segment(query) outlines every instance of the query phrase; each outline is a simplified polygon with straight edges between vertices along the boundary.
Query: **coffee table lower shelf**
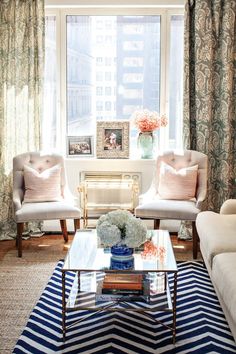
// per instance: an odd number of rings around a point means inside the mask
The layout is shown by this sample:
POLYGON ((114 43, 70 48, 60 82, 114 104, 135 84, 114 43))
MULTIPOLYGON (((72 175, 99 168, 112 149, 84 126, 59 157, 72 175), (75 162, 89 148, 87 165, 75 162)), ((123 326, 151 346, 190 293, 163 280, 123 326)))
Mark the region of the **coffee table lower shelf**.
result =
POLYGON ((95 271, 83 272, 77 270, 75 276, 68 298, 66 299, 65 291, 66 271, 62 271, 62 322, 63 342, 66 338, 66 330, 101 311, 126 312, 128 311, 139 312, 157 322, 172 331, 172 335, 173 343, 175 343, 176 335, 176 303, 177 281, 177 272, 173 272, 174 281, 172 294, 169 287, 168 274, 167 272, 142 272, 146 278, 151 277, 145 280, 144 295, 126 296, 101 296, 101 285, 105 272, 95 271), (85 315, 70 325, 66 326, 66 312, 77 311, 90 311, 90 313, 85 315), (155 318, 156 312, 171 312, 173 317, 172 326, 170 326, 155 318))

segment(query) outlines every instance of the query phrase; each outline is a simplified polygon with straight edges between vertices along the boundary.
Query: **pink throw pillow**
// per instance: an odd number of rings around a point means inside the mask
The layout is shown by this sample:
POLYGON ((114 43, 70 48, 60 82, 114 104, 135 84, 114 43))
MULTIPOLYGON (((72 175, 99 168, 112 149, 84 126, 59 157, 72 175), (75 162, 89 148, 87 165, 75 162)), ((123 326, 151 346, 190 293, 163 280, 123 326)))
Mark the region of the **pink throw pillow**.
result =
POLYGON ((187 200, 195 198, 196 189, 198 172, 198 164, 190 167, 183 168, 176 170, 171 166, 167 164, 162 161, 161 163, 158 190, 159 197, 162 199, 185 200, 187 200))
POLYGON ((54 201, 58 201, 62 200, 61 191, 61 165, 56 165, 50 168, 45 170, 41 173, 34 169, 26 165, 24 167, 24 171, 25 191, 24 202, 39 202, 54 201))

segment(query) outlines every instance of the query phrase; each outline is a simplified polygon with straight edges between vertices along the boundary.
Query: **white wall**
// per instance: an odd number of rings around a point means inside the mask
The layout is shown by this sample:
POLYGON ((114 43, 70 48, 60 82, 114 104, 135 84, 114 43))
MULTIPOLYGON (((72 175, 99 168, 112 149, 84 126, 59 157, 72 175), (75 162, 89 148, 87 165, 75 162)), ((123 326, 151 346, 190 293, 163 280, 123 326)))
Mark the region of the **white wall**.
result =
POLYGON ((113 159, 77 159, 69 158, 71 159, 66 159, 65 163, 67 174, 67 178, 69 187, 74 196, 78 196, 77 189, 80 183, 80 172, 87 171, 99 171, 104 172, 108 171, 129 172, 140 172, 142 176, 141 179, 141 189, 140 193, 143 193, 147 190, 151 183, 155 164, 155 160, 147 160, 113 159))
MULTIPOLYGON (((88 159, 69 158, 65 160, 65 165, 67 176, 68 184, 70 191, 77 200, 76 204, 80 207, 80 200, 78 190, 77 190, 80 184, 80 173, 86 171, 107 172, 105 171, 132 172, 141 172, 141 189, 140 194, 145 192, 148 188, 151 183, 154 169, 155 160, 141 160, 119 159, 98 159, 94 158, 88 159)), ((44 229, 47 231, 55 231, 60 230, 59 222, 52 221, 50 222, 44 222, 44 229)), ((71 232, 73 229, 73 223, 68 220, 68 228, 71 232)))

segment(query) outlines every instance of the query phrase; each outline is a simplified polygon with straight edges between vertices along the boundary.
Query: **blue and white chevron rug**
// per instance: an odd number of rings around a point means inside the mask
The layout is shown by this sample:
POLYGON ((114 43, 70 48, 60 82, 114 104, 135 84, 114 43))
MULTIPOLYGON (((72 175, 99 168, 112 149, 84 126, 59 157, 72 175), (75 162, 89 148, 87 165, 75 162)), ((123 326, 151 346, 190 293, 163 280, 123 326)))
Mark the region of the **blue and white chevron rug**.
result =
MULTIPOLYGON (((172 345, 172 332, 150 318, 136 312, 105 312, 98 313, 67 329, 67 335, 65 344, 63 344, 61 326, 61 267, 64 262, 60 261, 57 266, 43 293, 31 314, 26 326, 15 347, 13 353, 30 353, 34 354, 67 353, 103 354, 108 353, 148 354, 153 353, 222 353, 236 353, 236 346, 210 280, 206 269, 201 262, 187 262, 179 263, 177 309, 177 331, 176 344, 172 345)), ((69 312, 68 317, 68 323, 72 323, 85 314, 85 310, 78 312, 69 312)), ((156 313, 155 317, 171 325, 171 315, 167 313, 156 313)), ((73 280, 72 272, 67 279, 67 292, 73 280)))

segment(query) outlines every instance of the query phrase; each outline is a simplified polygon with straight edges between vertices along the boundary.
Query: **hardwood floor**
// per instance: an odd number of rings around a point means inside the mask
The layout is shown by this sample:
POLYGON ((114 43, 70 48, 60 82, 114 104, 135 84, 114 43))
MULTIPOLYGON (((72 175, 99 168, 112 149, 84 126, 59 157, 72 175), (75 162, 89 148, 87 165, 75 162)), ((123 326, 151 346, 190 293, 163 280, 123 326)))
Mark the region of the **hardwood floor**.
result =
MULTIPOLYGON (((53 249, 53 252, 57 251, 67 251, 73 239, 73 235, 69 235, 69 242, 65 244, 63 238, 62 234, 46 234, 41 237, 37 238, 32 237, 26 240, 23 240, 23 252, 28 249, 35 250, 37 253, 37 249, 44 247, 48 247, 53 249)), ((183 260, 183 261, 192 259, 192 241, 188 240, 179 240, 176 234, 171 234, 171 239, 175 255, 177 260, 183 260)), ((0 262, 9 250, 16 250, 15 240, 0 241, 0 262)), ((201 260, 200 252, 198 252, 198 260, 201 260)))

